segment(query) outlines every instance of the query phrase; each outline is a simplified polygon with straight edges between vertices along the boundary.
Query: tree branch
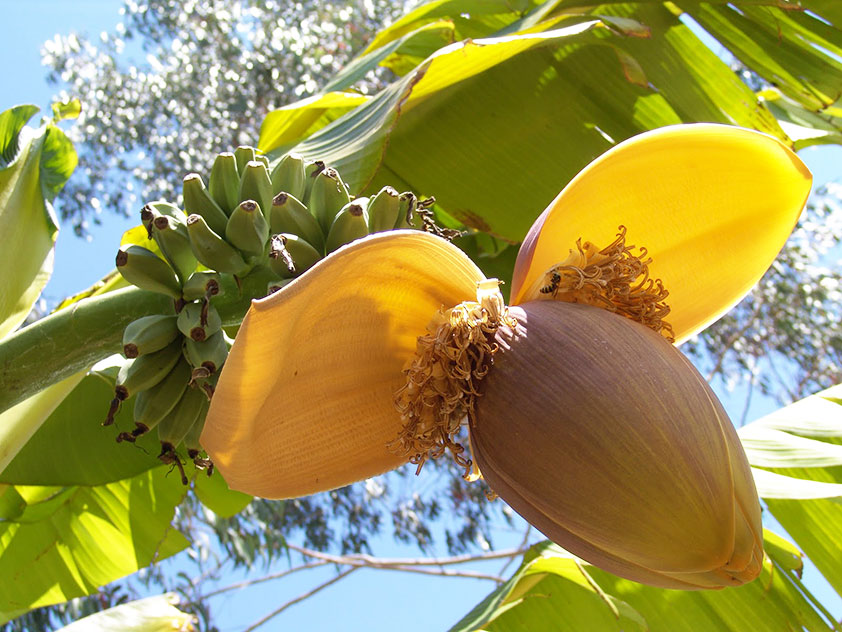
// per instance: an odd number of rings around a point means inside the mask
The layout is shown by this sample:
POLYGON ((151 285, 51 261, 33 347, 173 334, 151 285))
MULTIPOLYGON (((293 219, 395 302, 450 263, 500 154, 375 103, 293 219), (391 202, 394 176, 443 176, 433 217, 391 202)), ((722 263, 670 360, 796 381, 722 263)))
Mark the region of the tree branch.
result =
POLYGON ((524 554, 529 547, 524 547, 473 555, 464 555, 441 558, 379 558, 364 554, 344 555, 333 555, 287 543, 288 548, 308 557, 324 560, 337 565, 343 565, 364 566, 374 568, 409 567, 414 566, 442 566, 497 559, 507 558, 524 554))
POLYGON ((243 632, 251 632, 281 613, 288 608, 306 599, 342 579, 357 569, 357 567, 351 567, 331 579, 287 602, 274 611, 259 620, 244 630, 243 632))

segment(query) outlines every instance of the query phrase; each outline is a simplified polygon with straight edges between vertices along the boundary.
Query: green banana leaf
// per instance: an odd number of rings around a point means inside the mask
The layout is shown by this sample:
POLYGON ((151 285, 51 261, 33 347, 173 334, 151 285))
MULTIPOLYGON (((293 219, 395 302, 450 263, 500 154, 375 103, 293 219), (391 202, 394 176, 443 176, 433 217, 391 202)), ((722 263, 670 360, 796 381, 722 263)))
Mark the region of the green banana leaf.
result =
POLYGON ((494 591, 452 628, 451 632, 487 631, 498 632, 545 629, 596 632, 645 630, 649 632, 726 632, 807 630, 813 632, 839 629, 801 581, 801 556, 791 543, 771 532, 764 531, 764 546, 768 554, 760 577, 749 585, 720 591, 679 591, 659 589, 618 578, 575 558, 550 542, 539 543, 526 553, 522 564, 509 581, 494 591))
POLYGON ((838 593, 842 595, 842 513, 842 465, 839 458, 842 441, 842 385, 838 385, 778 410, 740 429, 739 434, 746 448, 749 459, 755 469, 759 492, 770 512, 838 593))
MULTIPOLYGON (((269 116, 261 131, 260 147, 274 157, 292 148, 308 157, 322 159, 340 169, 353 190, 368 194, 385 184, 437 197, 439 211, 465 225, 512 242, 519 242, 534 219, 579 169, 614 143, 644 130, 679 122, 712 121, 751 127, 801 145, 838 140, 837 130, 825 112, 842 91, 842 66, 837 59, 842 36, 835 21, 838 11, 829 3, 803 1, 813 13, 788 9, 775 0, 667 3, 663 2, 485 2, 444 0, 423 5, 379 34, 359 57, 328 87, 345 89, 356 76, 380 63, 403 75, 373 98, 307 137, 288 130, 279 135, 269 116), (770 94, 754 95, 725 62, 709 49, 687 23, 699 22, 744 65, 777 86, 782 96, 772 112, 770 94), (435 33, 446 41, 445 31, 461 42, 437 48, 435 33), (776 118, 794 134, 790 140, 776 118), (425 51, 430 56, 413 67, 425 51)), ((299 106, 284 108, 287 117, 299 106)))
POLYGON ((189 632, 194 630, 195 617, 178 609, 179 598, 174 592, 155 596, 129 602, 90 615, 61 628, 55 632, 109 632, 118 630, 122 632, 172 632, 176 631, 189 632))
MULTIPOLYGON (((114 395, 114 379, 123 359, 117 355, 100 362, 89 374, 83 376, 71 393, 67 395, 29 441, 0 475, 0 482, 18 485, 102 485, 135 476, 161 464, 156 458, 161 449, 156 434, 152 432, 140 438, 134 446, 116 443, 115 438, 119 431, 133 428, 133 397, 123 403, 112 427, 103 428, 102 424, 114 395)), ((16 407, 6 413, 15 412, 16 407)), ((41 397, 46 391, 34 397, 41 397)))
POLYGON ((72 145, 62 131, 52 123, 46 123, 36 130, 25 125, 39 111, 36 106, 24 105, 15 107, 0 114, 0 225, 3 231, 3 247, 0 251, 0 269, 15 272, 0 275, 0 340, 18 327, 25 319, 50 277, 53 264, 53 248, 58 231, 58 223, 50 203, 72 173, 77 163, 77 157, 72 145))
MULTIPOLYGON (((167 468, 160 467, 129 479, 101 486, 86 487, 0 486, 0 574, 3 578, 3 589, 0 593, 0 624, 32 608, 57 603, 94 592, 101 586, 178 552, 189 546, 187 540, 171 526, 175 508, 183 498, 184 490, 167 475, 167 468)), ((98 458, 92 451, 88 458, 98 458)))

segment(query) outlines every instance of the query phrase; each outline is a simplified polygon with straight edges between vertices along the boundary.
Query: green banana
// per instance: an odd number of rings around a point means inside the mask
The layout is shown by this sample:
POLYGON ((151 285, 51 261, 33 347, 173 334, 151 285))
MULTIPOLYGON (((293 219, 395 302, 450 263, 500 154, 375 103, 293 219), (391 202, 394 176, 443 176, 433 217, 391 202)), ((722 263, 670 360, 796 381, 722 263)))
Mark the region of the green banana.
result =
POLYGON ((258 203, 251 199, 247 199, 239 204, 234 210, 228 220, 225 232, 226 240, 247 256, 260 257, 264 255, 269 234, 269 225, 264 216, 258 203))
POLYGON ((242 174, 239 196, 239 201, 252 200, 258 203, 261 209, 270 209, 272 204, 273 188, 268 169, 259 161, 253 160, 247 164, 242 174))
POLYGON ((192 251, 187 231, 186 224, 167 216, 162 215, 155 218, 150 225, 154 239, 166 259, 175 271, 181 282, 185 282, 197 267, 197 260, 192 251))
POLYGON ((313 181, 307 206, 318 220, 323 232, 327 234, 337 214, 351 199, 347 189, 335 169, 328 168, 317 174, 313 181))
POLYGON ((271 234, 286 233, 299 235, 312 245, 316 249, 320 251, 324 250, 324 235, 317 219, 308 211, 307 207, 294 196, 282 190, 273 200, 270 217, 271 234))
POLYGON ((369 223, 367 210, 368 198, 359 198, 347 204, 337 213, 326 238, 326 253, 330 253, 344 245, 369 234, 368 223, 369 223))
POLYGON ((182 354, 182 341, 178 339, 157 352, 142 355, 123 364, 118 372, 115 389, 115 396, 123 402, 131 396, 150 388, 162 380, 175 366, 182 354))
POLYGON ((187 301, 206 300, 221 293, 221 282, 220 275, 213 271, 196 271, 183 283, 182 293, 183 299, 187 301))
POLYGON ((168 202, 161 200, 147 203, 141 210, 141 221, 146 228, 149 240, 153 238, 152 229, 152 223, 155 218, 162 216, 170 217, 182 223, 186 221, 186 214, 178 207, 168 202))
POLYGON ((269 160, 267 156, 262 154, 260 154, 255 156, 255 160, 263 164, 267 170, 267 172, 270 168, 270 165, 269 160))
POLYGON ((309 205, 309 199, 313 184, 318 175, 327 168, 323 161, 317 160, 317 161, 305 163, 305 188, 304 197, 298 198, 305 204, 309 205))
POLYGON ((249 146, 238 146, 234 153, 237 165, 238 173, 242 176, 248 163, 255 160, 256 156, 255 149, 249 146))
POLYGON ((133 441, 153 428, 176 406, 185 390, 190 376, 190 367, 186 360, 182 358, 164 378, 150 389, 139 392, 135 399, 134 410, 134 417, 135 429, 130 433, 119 433, 117 441, 133 441))
POLYGON ((299 200, 303 198, 306 192, 306 183, 307 179, 305 171, 305 161, 300 155, 293 153, 288 153, 283 156, 275 167, 271 174, 272 191, 283 192, 293 196, 299 200))
POLYGON ((239 199, 240 180, 234 153, 226 152, 218 154, 213 164, 207 187, 211 197, 227 215, 237 206, 239 199))
POLYGON ((151 315, 134 320, 127 325, 123 335, 123 348, 125 356, 130 359, 158 351, 169 345, 180 334, 176 323, 177 317, 173 315, 151 315))
MULTIPOLYGON (((196 420, 183 440, 189 458, 193 460, 195 467, 199 469, 207 469, 207 476, 211 476, 213 472, 213 462, 208 458, 201 458, 203 449, 200 443, 200 439, 205 423, 205 417, 201 417, 196 420)), ((213 387, 210 388, 212 393, 213 387)))
POLYGON ((218 331, 203 341, 199 341, 189 338, 185 341, 184 354, 188 361, 194 369, 191 375, 191 381, 206 378, 220 370, 227 358, 229 347, 229 341, 223 331, 218 331))
POLYGON ((194 214, 188 217, 187 226, 190 242, 194 253, 199 262, 211 269, 219 272, 241 276, 248 272, 251 267, 243 258, 237 250, 210 228, 202 216, 194 214))
POLYGON ((206 188, 200 174, 188 174, 183 181, 183 194, 185 211, 189 215, 195 214, 201 216, 214 232, 220 234, 224 233, 228 216, 217 203, 206 188))
POLYGON ((400 195, 400 210, 397 221, 394 227, 396 229, 415 228, 414 224, 415 220, 415 211, 418 204, 417 196, 410 192, 405 192, 400 195))
POLYGON ((220 316, 218 312, 212 305, 208 306, 202 303, 196 302, 186 303, 177 318, 177 326, 180 332, 186 337, 196 341, 202 341, 207 339, 221 330, 222 324, 220 316))
POLYGON ((118 270, 125 280, 139 288, 168 295, 176 299, 181 298, 181 285, 175 273, 168 263, 153 252, 140 246, 134 245, 120 247, 115 262, 118 270))
POLYGON ((198 388, 187 388, 176 405, 159 423, 157 427, 158 436, 162 447, 162 455, 166 453, 174 453, 195 422, 201 417, 203 419, 207 411, 209 403, 203 391, 198 388))
POLYGON ((311 267, 322 258, 322 254, 304 239, 296 235, 283 233, 278 235, 273 235, 272 244, 269 256, 269 266, 275 274, 283 279, 297 277, 311 267))
POLYGON ((386 186, 370 199, 367 210, 368 212, 368 225, 370 233, 385 231, 394 229, 398 221, 401 210, 400 194, 392 187, 386 186))

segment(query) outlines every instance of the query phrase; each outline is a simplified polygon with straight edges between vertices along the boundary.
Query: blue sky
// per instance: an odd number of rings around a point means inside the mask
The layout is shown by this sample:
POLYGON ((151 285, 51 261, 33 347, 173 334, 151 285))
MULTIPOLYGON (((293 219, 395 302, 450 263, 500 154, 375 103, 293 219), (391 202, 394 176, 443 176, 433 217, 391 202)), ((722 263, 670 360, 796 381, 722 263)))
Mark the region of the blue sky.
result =
MULTIPOLYGON (((344 630, 390 631, 397 627, 408 631, 447 629, 493 588, 493 584, 477 580, 431 578, 395 572, 361 570, 321 593, 291 608, 279 619, 261 628, 267 630, 281 629, 306 630, 334 627, 344 630)), ((4 60, 0 73, 4 90, 0 96, 0 111, 21 103, 34 103, 48 111, 53 91, 45 82, 46 71, 40 65, 40 45, 55 34, 73 31, 95 35, 103 30, 111 30, 118 20, 121 2, 114 0, 33 0, 0 0, 4 15, 0 25, 0 51, 4 60)), ((111 269, 120 234, 135 224, 134 220, 104 215, 102 226, 91 226, 91 241, 76 239, 68 226, 58 240, 55 274, 45 294, 53 301, 89 286, 111 269)), ((233 593, 214 602, 215 611, 220 614, 219 623, 223 630, 240 630, 282 603, 310 589, 329 577, 332 571, 323 569, 319 571, 307 571, 279 582, 270 582, 241 593, 233 593)), ((840 150, 824 148, 801 153, 815 174, 817 183, 842 179, 840 150)), ((375 553, 384 556, 414 557, 418 555, 414 549, 397 546, 387 536, 375 542, 375 553)), ((501 530, 496 545, 500 547, 517 546, 522 533, 501 530)), ((775 409, 775 404, 756 399, 749 420, 775 409)), ((742 398, 725 394, 723 400, 733 415, 741 414, 742 398)), ((243 579, 242 573, 225 577, 222 585, 243 579)), ((498 572, 503 563, 497 562, 484 568, 486 572, 498 572)), ((263 569, 254 569, 251 577, 262 575, 263 569)))

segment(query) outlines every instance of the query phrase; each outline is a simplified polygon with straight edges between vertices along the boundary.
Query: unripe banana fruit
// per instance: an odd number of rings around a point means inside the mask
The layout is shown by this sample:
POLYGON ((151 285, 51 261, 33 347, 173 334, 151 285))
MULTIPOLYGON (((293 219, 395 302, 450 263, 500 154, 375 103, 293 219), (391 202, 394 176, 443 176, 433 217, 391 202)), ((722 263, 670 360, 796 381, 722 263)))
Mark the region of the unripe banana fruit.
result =
POLYGON ((313 180, 307 205, 310 210, 318 220, 323 232, 327 234, 337 214, 344 206, 350 202, 350 196, 346 186, 335 169, 327 168, 317 174, 313 180))
POLYGON ((299 236, 291 234, 280 234, 273 236, 269 261, 269 265, 273 272, 281 278, 286 279, 299 276, 323 257, 313 246, 299 236))
POLYGON ((242 176, 248 163, 256 159, 256 153, 254 148, 249 146, 238 146, 234 152, 238 173, 242 176))
POLYGON ((209 227, 203 217, 194 214, 189 216, 187 222, 187 227, 192 249, 198 261, 207 267, 220 272, 240 276, 251 270, 251 265, 246 262, 238 251, 209 227))
POLYGON ((225 211, 219 206, 206 188, 200 174, 188 174, 183 181, 183 189, 184 207, 187 215, 200 215, 212 230, 219 234, 224 234, 228 217, 225 211))
POLYGON ((118 373, 115 390, 116 397, 123 402, 131 396, 150 388, 159 382, 171 371, 182 355, 182 342, 177 339, 162 349, 130 360, 123 364, 118 373))
POLYGON ((177 317, 177 325, 179 330, 186 337, 195 341, 202 341, 207 339, 221 330, 222 324, 220 316, 216 309, 212 306, 207 306, 202 303, 196 302, 192 302, 185 305, 177 317))
POLYGON ((370 199, 368 206, 368 224, 370 233, 391 230, 395 228, 398 222, 401 211, 401 205, 400 194, 392 187, 386 186, 370 199))
POLYGON ((293 153, 288 153, 282 157, 271 174, 272 191, 291 195, 300 200, 305 196, 307 190, 306 183, 305 162, 303 158, 297 154, 293 153))
POLYGON ((247 256, 260 257, 264 254, 269 234, 269 225, 264 216, 258 203, 251 199, 247 199, 239 204, 234 210, 228 220, 225 233, 226 240, 247 256))
POLYGON ((132 321, 126 328, 123 335, 123 345, 124 355, 130 359, 149 354, 163 349, 177 338, 179 332, 176 322, 178 318, 174 315, 150 315, 132 321))
POLYGON ((213 271, 199 271, 193 273, 185 282, 182 289, 184 301, 206 300, 221 293, 221 282, 220 275, 213 271))
POLYGON ((121 248, 118 252, 115 262, 118 270, 125 280, 139 288, 168 295, 176 299, 181 298, 181 285, 174 271, 167 262, 148 249, 135 245, 129 245, 121 248))
POLYGON ((347 204, 337 213, 328 233, 325 247, 328 254, 344 245, 369 234, 369 217, 367 212, 368 198, 359 198, 347 204))
POLYGON ((209 377, 219 371, 227 358, 230 342, 222 331, 218 331, 205 340, 199 341, 189 338, 185 341, 184 354, 193 369, 191 376, 191 381, 209 377))
POLYGON ((303 238, 316 249, 320 251, 324 249, 324 235, 318 221, 301 201, 290 193, 282 191, 276 195, 273 200, 270 215, 270 226, 272 234, 284 233, 297 235, 303 238))
POLYGON ((197 267, 197 260, 191 249, 185 222, 180 221, 168 216, 161 215, 151 222, 151 231, 154 239, 166 259, 175 271, 181 282, 185 281, 197 267))
POLYGON ((135 398, 134 415, 135 429, 130 433, 122 433, 117 437, 117 441, 133 441, 153 428, 175 407, 187 387, 190 376, 190 367, 186 360, 181 358, 167 375, 154 386, 139 393, 135 398))
POLYGON ((230 214, 237 205, 239 201, 240 179, 234 154, 229 152, 218 154, 212 168, 207 187, 211 197, 226 214, 230 214))
POLYGON ((260 161, 253 160, 247 164, 242 174, 239 195, 239 201, 252 200, 258 203, 261 209, 270 209, 272 204, 272 182, 267 167, 260 161))

